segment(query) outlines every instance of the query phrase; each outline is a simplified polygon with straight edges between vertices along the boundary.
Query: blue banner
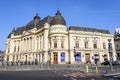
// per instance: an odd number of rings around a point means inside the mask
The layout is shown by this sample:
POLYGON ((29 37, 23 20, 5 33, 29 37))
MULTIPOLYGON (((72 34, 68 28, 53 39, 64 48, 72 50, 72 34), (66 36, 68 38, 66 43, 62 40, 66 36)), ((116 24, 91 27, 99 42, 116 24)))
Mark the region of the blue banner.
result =
POLYGON ((61 62, 65 62, 65 52, 61 52, 61 62))
POLYGON ((75 60, 76 62, 80 62, 81 60, 81 53, 80 52, 76 52, 75 55, 75 60))

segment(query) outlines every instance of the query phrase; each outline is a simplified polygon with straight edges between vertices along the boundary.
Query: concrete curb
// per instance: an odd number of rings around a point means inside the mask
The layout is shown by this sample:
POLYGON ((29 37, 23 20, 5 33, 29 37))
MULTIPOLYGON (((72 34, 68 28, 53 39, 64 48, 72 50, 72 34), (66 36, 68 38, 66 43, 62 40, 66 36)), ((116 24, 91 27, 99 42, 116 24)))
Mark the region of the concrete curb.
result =
POLYGON ((107 77, 108 76, 120 75, 120 73, 113 73, 109 74, 106 74, 102 75, 107 77))

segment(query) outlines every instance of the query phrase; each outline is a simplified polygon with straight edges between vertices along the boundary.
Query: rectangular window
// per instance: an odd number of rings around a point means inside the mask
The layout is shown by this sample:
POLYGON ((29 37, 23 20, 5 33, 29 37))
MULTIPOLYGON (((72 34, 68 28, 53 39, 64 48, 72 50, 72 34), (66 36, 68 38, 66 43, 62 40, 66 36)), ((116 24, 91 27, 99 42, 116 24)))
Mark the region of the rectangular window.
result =
POLYGON ((18 53, 20 49, 20 46, 18 46, 18 53))
POLYGON ((65 62, 65 52, 61 52, 61 62, 65 62))
POLYGON ((81 53, 79 52, 75 52, 75 62, 80 62, 81 60, 81 53))
POLYGON ((97 48, 97 43, 95 41, 93 44, 94 49, 95 48, 97 48))
POLYGON ((16 46, 14 46, 14 52, 16 52, 16 46))
POLYGON ((75 41, 75 47, 78 48, 79 48, 79 41, 75 41))
POLYGON ((106 45, 107 44, 103 43, 103 49, 106 49, 106 45))
POLYGON ((7 56, 7 62, 9 62, 9 56, 7 56))
POLYGON ((116 50, 119 50, 119 47, 117 43, 116 48, 116 50))
POLYGON ((85 44, 85 48, 88 48, 88 42, 86 40, 84 46, 85 44))
POLYGON ((10 48, 8 48, 8 54, 10 52, 10 48))
POLYGON ((107 61, 108 59, 107 54, 103 54, 105 55, 102 57, 104 57, 104 61, 107 61))
POLYGON ((61 48, 64 48, 64 41, 61 41, 61 48))
POLYGON ((54 48, 57 48, 57 41, 54 41, 54 48))

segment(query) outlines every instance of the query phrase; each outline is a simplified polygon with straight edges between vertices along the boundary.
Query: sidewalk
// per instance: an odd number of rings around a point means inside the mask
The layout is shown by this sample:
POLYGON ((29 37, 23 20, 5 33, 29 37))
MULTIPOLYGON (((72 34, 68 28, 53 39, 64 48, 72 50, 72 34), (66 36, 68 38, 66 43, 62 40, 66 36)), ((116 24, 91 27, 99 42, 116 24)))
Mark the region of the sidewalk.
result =
MULTIPOLYGON (((75 65, 71 64, 61 65, 59 64, 55 65, 41 64, 43 65, 40 64, 38 65, 27 65, 13 66, 0 66, 0 70, 4 71, 8 71, 6 70, 10 71, 14 71, 17 70, 15 71, 24 70, 47 70, 62 69, 68 69, 77 71, 81 71, 86 72, 86 68, 85 67, 86 65, 85 64, 81 65, 83 64, 79 65, 81 64, 75 65)), ((98 69, 98 74, 96 74, 96 66, 94 65, 88 65, 89 71, 89 73, 91 73, 95 75, 102 75, 107 74, 120 73, 120 68, 118 67, 119 68, 114 68, 114 69, 112 72, 109 67, 110 66, 100 66, 99 64, 98 69)))
POLYGON ((109 74, 105 74, 103 75, 107 77, 108 76, 120 75, 120 73, 113 73, 109 74))

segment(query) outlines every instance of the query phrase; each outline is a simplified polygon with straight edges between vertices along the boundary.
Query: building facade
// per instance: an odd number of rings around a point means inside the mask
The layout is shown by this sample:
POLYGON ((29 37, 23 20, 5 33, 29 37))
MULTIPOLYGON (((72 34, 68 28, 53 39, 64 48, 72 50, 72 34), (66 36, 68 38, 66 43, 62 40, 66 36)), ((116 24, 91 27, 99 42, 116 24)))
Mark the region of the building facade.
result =
POLYGON ((120 29, 116 29, 115 32, 114 39, 115 43, 116 55, 117 60, 120 60, 120 29))
POLYGON ((111 41, 112 53, 112 58, 116 61, 114 43, 114 39, 113 35, 110 34, 108 30, 101 30, 92 28, 88 28, 71 26, 69 28, 66 26, 66 22, 64 18, 61 14, 59 10, 58 10, 55 15, 56 16, 48 16, 43 19, 42 19, 36 14, 32 21, 31 21, 25 26, 14 29, 13 30, 9 35, 7 40, 6 43, 5 61, 7 62, 11 62, 16 63, 22 62, 25 64, 47 63, 56 64, 79 64, 88 62, 90 63, 94 63, 95 60, 97 60, 99 64, 100 63, 106 60, 108 60, 110 59, 109 52, 108 47, 109 49, 108 43, 109 43, 108 39, 112 40, 111 41))
POLYGON ((2 66, 4 62, 4 51, 0 50, 0 66, 2 66))

